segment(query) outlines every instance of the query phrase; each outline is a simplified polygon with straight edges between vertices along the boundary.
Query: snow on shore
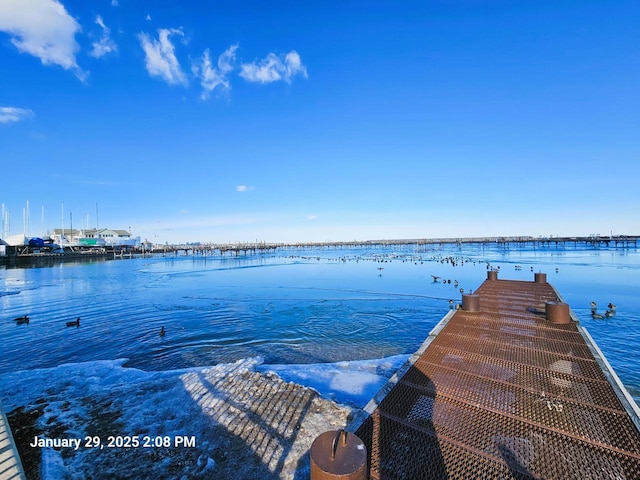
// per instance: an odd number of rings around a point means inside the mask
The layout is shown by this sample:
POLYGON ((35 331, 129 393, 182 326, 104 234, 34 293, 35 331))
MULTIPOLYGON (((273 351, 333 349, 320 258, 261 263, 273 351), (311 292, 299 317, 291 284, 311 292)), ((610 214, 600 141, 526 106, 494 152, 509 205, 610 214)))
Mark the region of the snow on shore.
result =
POLYGON ((3 375, 0 379, 0 395, 19 447, 24 466, 30 478, 96 478, 174 478, 189 479, 212 478, 247 478, 286 479, 307 478, 309 473, 308 449, 319 434, 345 426, 354 408, 362 407, 408 357, 397 356, 379 360, 310 365, 261 365, 261 358, 251 358, 228 364, 179 370, 150 372, 124 367, 125 359, 62 365, 54 368, 22 371, 3 375), (57 446, 40 446, 47 440, 59 440, 57 446), (63 445, 69 445, 79 440, 79 448, 63 445))

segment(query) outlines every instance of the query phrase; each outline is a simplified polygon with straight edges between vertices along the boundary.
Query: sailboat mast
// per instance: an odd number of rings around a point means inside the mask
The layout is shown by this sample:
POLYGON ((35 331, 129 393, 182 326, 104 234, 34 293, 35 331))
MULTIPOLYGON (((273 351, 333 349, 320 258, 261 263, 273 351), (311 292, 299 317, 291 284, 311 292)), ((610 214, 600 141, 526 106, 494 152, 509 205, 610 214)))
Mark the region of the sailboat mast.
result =
POLYGON ((27 200, 26 205, 26 225, 25 229, 26 233, 26 236, 30 237, 31 236, 30 231, 30 207, 29 200, 27 200))

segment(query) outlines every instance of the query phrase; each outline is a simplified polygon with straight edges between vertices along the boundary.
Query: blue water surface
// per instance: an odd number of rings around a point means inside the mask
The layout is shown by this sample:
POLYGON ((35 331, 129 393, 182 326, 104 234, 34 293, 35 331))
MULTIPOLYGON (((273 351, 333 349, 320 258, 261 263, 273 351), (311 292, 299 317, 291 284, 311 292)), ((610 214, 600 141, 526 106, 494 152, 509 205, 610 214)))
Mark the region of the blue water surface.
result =
POLYGON ((182 256, 138 258, 21 269, 0 269, 1 338, 0 373, 29 369, 54 367, 64 363, 127 358, 126 366, 147 370, 167 370, 232 362, 243 358, 261 356, 267 364, 307 364, 380 358, 414 352, 449 309, 449 300, 460 301, 461 291, 475 290, 485 279, 487 268, 499 269, 499 278, 532 280, 534 272, 544 272, 586 327, 637 402, 640 398, 640 254, 636 248, 575 248, 571 246, 529 247, 449 244, 445 245, 404 245, 373 247, 294 249, 244 256, 182 256), (610 301, 617 305, 616 316, 603 320, 591 319, 589 302, 596 301, 602 314, 610 301), (30 316, 30 325, 16 325, 12 318, 23 315, 30 316), (81 327, 67 327, 65 323, 80 317, 81 327), (163 337, 158 334, 163 325, 168 333, 163 337))

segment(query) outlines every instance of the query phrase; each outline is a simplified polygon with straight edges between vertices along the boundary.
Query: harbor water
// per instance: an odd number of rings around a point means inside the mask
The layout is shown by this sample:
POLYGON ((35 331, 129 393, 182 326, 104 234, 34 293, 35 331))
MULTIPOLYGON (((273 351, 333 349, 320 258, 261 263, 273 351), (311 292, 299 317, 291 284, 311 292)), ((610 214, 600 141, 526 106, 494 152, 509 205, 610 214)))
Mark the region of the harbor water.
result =
MULTIPOLYGON (((462 293, 475 290, 486 278, 487 269, 497 269, 500 279, 533 280, 534 272, 544 272, 596 342, 636 402, 640 401, 640 252, 635 248, 516 247, 494 244, 451 244, 279 249, 274 252, 242 256, 164 256, 79 263, 66 263, 44 268, 0 269, 0 336, 0 397, 6 411, 47 405, 45 422, 60 422, 81 437, 86 433, 87 416, 93 415, 92 398, 105 398, 103 407, 137 405, 128 418, 122 411, 118 426, 124 432, 145 426, 145 431, 178 434, 188 421, 179 422, 184 400, 171 382, 181 373, 206 368, 275 372, 284 379, 315 388, 324 396, 354 408, 361 407, 424 340, 462 293), (609 303, 617 305, 612 317, 592 318, 590 302, 597 302, 597 313, 604 314, 609 303), (15 317, 29 316, 29 324, 16 324, 15 317), (79 327, 66 325, 79 318, 79 327), (172 430, 171 421, 184 426, 172 430)), ((80 478, 88 472, 78 466, 76 477, 65 466, 68 478, 80 478)))

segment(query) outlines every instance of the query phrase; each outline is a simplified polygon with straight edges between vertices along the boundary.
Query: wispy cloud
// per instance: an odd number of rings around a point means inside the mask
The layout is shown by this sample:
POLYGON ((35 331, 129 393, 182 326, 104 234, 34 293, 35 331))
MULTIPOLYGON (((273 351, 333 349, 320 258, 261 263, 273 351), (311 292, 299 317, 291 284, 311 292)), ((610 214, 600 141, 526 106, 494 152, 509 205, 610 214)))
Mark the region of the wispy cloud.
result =
POLYGON ((237 186, 236 187, 236 191, 240 192, 244 192, 253 190, 255 188, 252 186, 243 185, 239 185, 237 186))
POLYGON ((96 18, 95 23, 99 25, 103 29, 102 36, 99 41, 93 42, 92 47, 93 47, 89 55, 90 55, 96 58, 100 58, 107 54, 117 51, 117 46, 114 41, 110 37, 110 30, 104 23, 102 18, 99 14, 96 18))
POLYGON ((274 53, 269 53, 264 59, 247 64, 242 64, 241 69, 240 76, 246 80, 251 82, 270 83, 282 80, 290 84, 292 78, 296 75, 300 75, 305 78, 308 78, 306 67, 302 63, 300 56, 295 50, 291 50, 283 59, 274 53))
POLYGON ((39 58, 44 65, 57 65, 72 72, 82 81, 86 80, 88 73, 83 71, 77 64, 75 54, 79 50, 79 46, 75 39, 75 34, 81 31, 81 27, 75 19, 68 14, 63 5, 56 0, 1 0, 0 5, 0 30, 9 33, 11 43, 22 53, 26 53, 39 58))
POLYGON ((34 116, 33 110, 14 107, 0 107, 0 124, 7 123, 11 123, 18 122, 34 116))
POLYGON ((308 221, 313 221, 317 220, 318 217, 315 215, 310 215, 306 217, 308 221))
POLYGON ((230 88, 229 82, 227 77, 229 72, 233 70, 233 63, 235 59, 235 55, 238 45, 232 45, 218 57, 217 67, 213 66, 210 57, 209 49, 206 49, 200 62, 192 66, 192 71, 195 76, 199 78, 203 91, 201 97, 204 101, 209 98, 211 92, 219 87, 227 92, 230 88))
POLYGON ((158 40, 152 39, 145 33, 139 33, 138 38, 145 53, 146 59, 146 68, 150 76, 155 77, 159 77, 168 83, 173 85, 177 84, 185 86, 189 83, 175 55, 175 49, 173 44, 170 39, 170 35, 177 35, 184 36, 182 29, 158 29, 158 40))

